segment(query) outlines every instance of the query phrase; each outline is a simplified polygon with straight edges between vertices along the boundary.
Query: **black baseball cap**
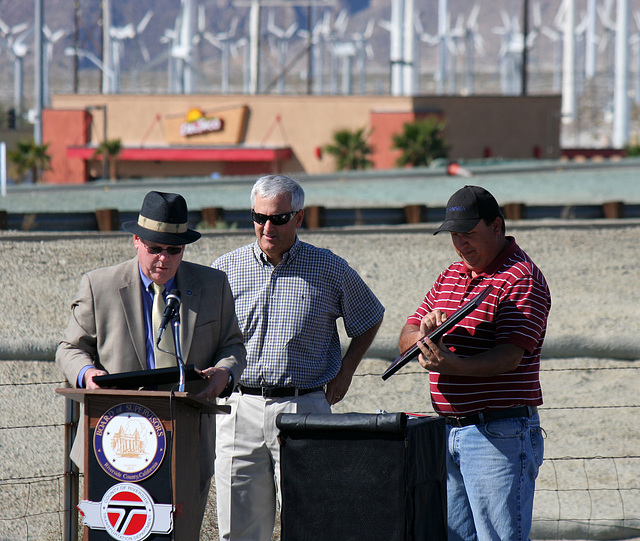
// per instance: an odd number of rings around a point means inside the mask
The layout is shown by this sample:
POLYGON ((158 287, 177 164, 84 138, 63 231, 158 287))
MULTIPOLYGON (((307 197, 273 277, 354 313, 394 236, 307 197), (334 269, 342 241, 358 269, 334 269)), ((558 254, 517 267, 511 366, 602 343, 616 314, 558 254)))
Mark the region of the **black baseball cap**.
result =
POLYGON ((466 233, 472 230, 482 219, 492 221, 498 216, 503 217, 499 206, 492 194, 482 187, 466 185, 451 196, 447 204, 444 223, 435 231, 434 235, 442 231, 446 231, 460 233, 466 233))

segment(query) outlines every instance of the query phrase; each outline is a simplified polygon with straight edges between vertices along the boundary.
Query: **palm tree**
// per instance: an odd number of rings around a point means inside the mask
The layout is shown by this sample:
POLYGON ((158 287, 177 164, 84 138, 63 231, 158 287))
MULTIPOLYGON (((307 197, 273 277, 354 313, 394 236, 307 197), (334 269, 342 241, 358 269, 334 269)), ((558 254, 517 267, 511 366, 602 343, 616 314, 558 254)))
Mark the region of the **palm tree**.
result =
POLYGON ((367 142, 370 132, 365 135, 364 128, 353 131, 346 129, 340 130, 334 133, 333 138, 333 144, 324 145, 324 151, 336 157, 338 170, 353 170, 366 169, 373 166, 373 162, 369 158, 373 151, 371 145, 367 142))
POLYGON ((96 159, 102 157, 108 161, 109 165, 109 172, 110 180, 114 183, 117 179, 117 159, 122 150, 122 144, 121 139, 104 140, 97 147, 93 157, 96 159))
POLYGON ((446 142, 442 135, 446 123, 435 116, 430 116, 424 119, 405 124, 403 133, 392 135, 393 148, 403 151, 396 162, 399 167, 409 165, 413 167, 430 165, 435 158, 446 158, 450 147, 446 142))
POLYGON ((51 169, 51 158, 47 153, 49 144, 37 145, 34 140, 20 140, 16 142, 16 148, 12 151, 8 153, 9 160, 14 164, 14 170, 17 177, 17 182, 23 182, 28 174, 26 173, 31 173, 31 177, 34 183, 40 183, 42 172, 51 169))

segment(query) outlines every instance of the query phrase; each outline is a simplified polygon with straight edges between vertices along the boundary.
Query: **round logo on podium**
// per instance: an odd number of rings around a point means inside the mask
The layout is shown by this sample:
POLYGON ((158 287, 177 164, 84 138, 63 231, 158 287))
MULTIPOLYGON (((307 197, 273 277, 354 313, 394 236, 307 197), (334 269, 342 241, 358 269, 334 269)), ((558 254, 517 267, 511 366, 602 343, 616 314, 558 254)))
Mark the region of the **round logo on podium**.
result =
POLYGON ((113 478, 125 482, 140 482, 154 474, 162 463, 166 449, 166 436, 161 420, 147 407, 134 403, 123 403, 115 406, 104 413, 97 423, 94 434, 93 441, 95 455, 98 462, 104 471, 113 478))
POLYGON ((146 539, 151 532, 154 522, 154 507, 152 498, 146 490, 138 485, 127 483, 123 483, 112 486, 104 495, 100 505, 100 513, 105 530, 114 539, 125 541, 140 541, 146 539))

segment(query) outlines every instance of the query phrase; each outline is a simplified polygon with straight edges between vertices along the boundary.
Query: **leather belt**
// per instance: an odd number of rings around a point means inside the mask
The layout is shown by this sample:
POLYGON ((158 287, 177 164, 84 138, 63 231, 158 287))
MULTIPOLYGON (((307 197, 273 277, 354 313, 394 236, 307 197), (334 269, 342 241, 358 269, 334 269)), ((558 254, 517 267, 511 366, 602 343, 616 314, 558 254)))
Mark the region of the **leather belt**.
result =
POLYGON ((466 416, 445 416, 446 423, 455 427, 463 427, 473 425, 482 424, 497 420, 521 417, 531 417, 537 413, 537 406, 519 406, 511 408, 499 410, 489 410, 466 416))
POLYGON ((248 387, 240 384, 236 388, 234 392, 240 392, 241 394, 256 395, 261 396, 264 398, 274 398, 293 397, 300 396, 319 391, 323 391, 325 387, 318 387, 302 389, 291 387, 278 387, 274 388, 260 387, 248 387))

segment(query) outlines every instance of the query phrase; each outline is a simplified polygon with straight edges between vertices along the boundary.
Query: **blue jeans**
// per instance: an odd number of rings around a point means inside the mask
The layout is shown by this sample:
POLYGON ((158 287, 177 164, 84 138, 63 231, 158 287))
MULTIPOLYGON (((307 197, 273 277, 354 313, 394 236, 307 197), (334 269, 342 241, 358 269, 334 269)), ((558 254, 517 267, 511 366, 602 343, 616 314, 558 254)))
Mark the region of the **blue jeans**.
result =
POLYGON ((525 417, 491 421, 487 423, 459 428, 447 425, 447 494, 449 541, 528 541, 531 527, 535 486, 535 480, 543 460, 543 441, 538 414, 529 418, 525 417))

